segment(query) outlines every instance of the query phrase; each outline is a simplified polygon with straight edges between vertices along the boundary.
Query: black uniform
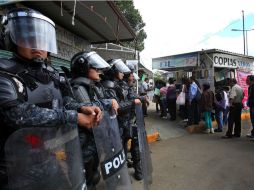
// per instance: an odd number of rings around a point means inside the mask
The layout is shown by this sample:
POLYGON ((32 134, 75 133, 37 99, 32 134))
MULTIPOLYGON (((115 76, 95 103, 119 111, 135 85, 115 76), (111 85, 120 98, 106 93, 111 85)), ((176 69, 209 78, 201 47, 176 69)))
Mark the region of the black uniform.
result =
MULTIPOLYGON (((128 85, 125 81, 121 80, 116 80, 112 86, 110 87, 106 85, 107 87, 107 95, 110 96, 118 101, 119 105, 119 110, 118 121, 120 129, 124 150, 125 148, 125 152, 127 155, 127 143, 129 139, 132 139, 131 144, 131 153, 133 162, 133 166, 135 170, 135 174, 137 175, 141 175, 142 171, 141 170, 141 166, 139 150, 139 146, 137 128, 135 122, 135 112, 134 99, 138 98, 138 97, 134 91, 133 87, 128 86, 128 85)), ((111 83, 108 80, 107 83, 111 83)), ((105 80, 104 85, 106 82, 105 80)))
MULTIPOLYGON (((98 82, 96 83, 89 79, 84 77, 79 77, 72 80, 71 83, 73 91, 75 97, 78 102, 83 102, 90 103, 93 105, 99 106, 103 111, 103 109, 107 110, 111 108, 111 101, 107 99, 105 99, 105 94, 103 86, 99 83, 98 82)), ((99 161, 96 149, 96 146, 92 130, 83 129, 79 129, 80 140, 81 144, 82 151, 84 164, 86 171, 86 180, 88 188, 89 189, 94 189, 95 187, 94 186, 99 182, 100 176, 98 171, 99 161)))
POLYGON ((7 184, 7 178, 4 149, 5 143, 9 136, 18 129, 28 127, 55 127, 63 124, 70 123, 77 124, 77 111, 83 104, 78 103, 71 98, 69 88, 64 77, 61 77, 57 71, 43 61, 34 63, 34 62, 23 59, 17 56, 16 56, 10 60, 4 59, 0 59, 0 119, 1 117, 0 126, 0 179, 1 189, 4 189, 7 184), (55 101, 60 106, 57 108, 52 105, 55 101))

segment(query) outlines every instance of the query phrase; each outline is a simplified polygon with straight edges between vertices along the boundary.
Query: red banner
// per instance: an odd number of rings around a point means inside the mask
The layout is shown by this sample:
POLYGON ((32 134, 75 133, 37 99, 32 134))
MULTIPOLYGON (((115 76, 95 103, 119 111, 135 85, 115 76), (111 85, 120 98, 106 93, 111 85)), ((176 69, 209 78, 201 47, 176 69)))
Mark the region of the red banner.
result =
POLYGON ((246 79, 248 75, 251 75, 251 73, 241 72, 242 71, 237 71, 237 75, 238 85, 240 85, 244 91, 245 96, 244 97, 243 102, 242 102, 244 106, 244 109, 248 109, 247 105, 248 93, 248 85, 246 83, 246 79))

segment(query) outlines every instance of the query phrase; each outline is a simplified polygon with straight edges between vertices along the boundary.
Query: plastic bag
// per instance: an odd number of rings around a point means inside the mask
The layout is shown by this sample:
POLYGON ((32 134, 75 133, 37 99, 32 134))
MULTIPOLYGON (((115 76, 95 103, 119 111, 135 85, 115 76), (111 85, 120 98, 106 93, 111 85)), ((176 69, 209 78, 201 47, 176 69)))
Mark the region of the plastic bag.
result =
POLYGON ((176 104, 181 105, 185 105, 185 93, 183 92, 181 92, 177 98, 176 100, 176 104))

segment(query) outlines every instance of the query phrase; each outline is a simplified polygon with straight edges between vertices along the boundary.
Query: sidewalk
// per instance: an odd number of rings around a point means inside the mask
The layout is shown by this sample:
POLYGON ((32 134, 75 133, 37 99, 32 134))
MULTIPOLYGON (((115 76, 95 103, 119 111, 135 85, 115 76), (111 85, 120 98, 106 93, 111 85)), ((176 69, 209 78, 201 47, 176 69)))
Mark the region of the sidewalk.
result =
POLYGON ((180 137, 187 134, 187 132, 184 127, 184 124, 186 123, 182 123, 182 120, 179 120, 179 118, 175 121, 170 121, 169 119, 165 119, 161 118, 159 113, 156 113, 155 105, 156 104, 151 102, 149 107, 148 108, 148 117, 145 117, 146 130, 148 135, 157 132, 159 132, 161 140, 164 140, 177 137, 180 137))
MULTIPOLYGON (((224 139, 220 138, 226 132, 213 134, 189 134, 184 128, 179 121, 173 122, 160 118, 155 112, 154 104, 151 104, 146 119, 146 125, 148 134, 158 131, 161 137, 161 140, 150 144, 151 154, 153 162, 153 183, 151 187, 151 190, 229 190, 253 190, 254 188, 253 172, 254 158, 254 142, 245 137, 250 127, 249 121, 242 121, 242 138, 224 139)), ((133 190, 141 190, 141 183, 133 179, 133 190)))

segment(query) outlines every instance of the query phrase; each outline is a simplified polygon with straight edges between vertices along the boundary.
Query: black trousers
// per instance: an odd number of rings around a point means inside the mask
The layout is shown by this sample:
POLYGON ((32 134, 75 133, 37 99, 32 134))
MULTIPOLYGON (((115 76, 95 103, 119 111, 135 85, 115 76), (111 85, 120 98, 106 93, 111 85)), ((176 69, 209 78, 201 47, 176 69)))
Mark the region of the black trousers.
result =
POLYGON ((233 132, 233 126, 234 128, 234 135, 239 136, 241 135, 241 118, 242 104, 240 103, 234 103, 236 104, 232 104, 234 105, 230 107, 228 121, 228 130, 226 134, 228 136, 232 136, 233 132))
POLYGON ((155 94, 156 108, 156 112, 158 112, 160 110, 159 107, 161 108, 161 104, 160 97, 156 95, 155 94))
POLYGON ((174 120, 176 119, 176 98, 174 99, 169 99, 167 100, 168 104, 168 110, 171 118, 169 119, 174 120))
POLYGON ((198 124, 200 120, 200 112, 198 102, 196 100, 192 100, 191 105, 188 105, 188 122, 187 124, 189 125, 198 124))
MULTIPOLYGON (((142 101, 142 110, 144 115, 147 115, 147 106, 146 101, 142 101)), ((146 93, 142 93, 139 95, 143 96, 148 95, 146 93)))
POLYGON ((132 126, 129 128, 132 128, 131 136, 130 133, 127 128, 124 128, 124 132, 122 137, 124 152, 125 150, 125 154, 127 157, 128 149, 128 142, 131 138, 131 145, 130 150, 133 163, 133 167, 135 171, 136 174, 142 174, 141 163, 140 152, 139 143, 137 127, 136 126, 132 126))

